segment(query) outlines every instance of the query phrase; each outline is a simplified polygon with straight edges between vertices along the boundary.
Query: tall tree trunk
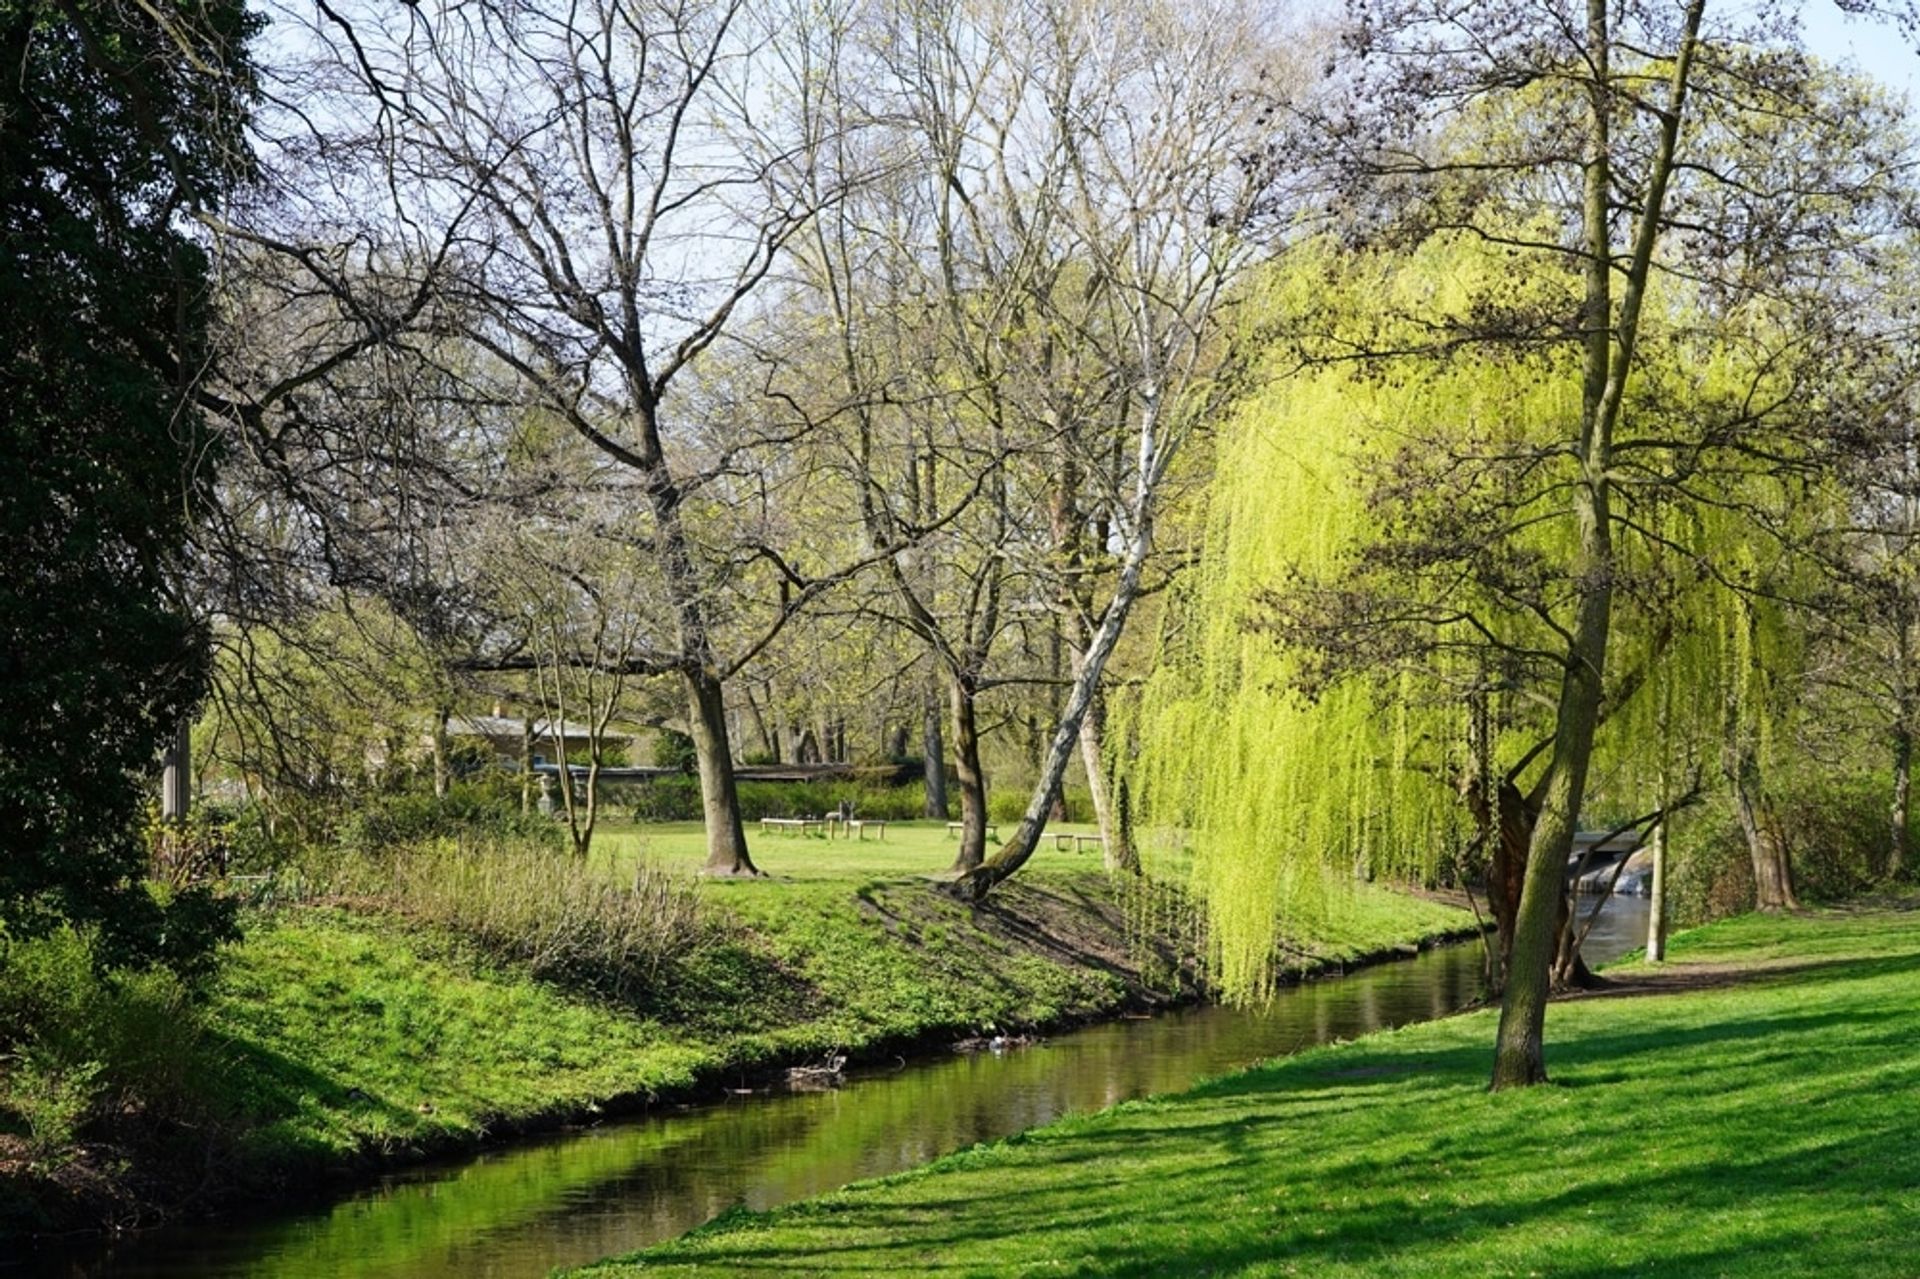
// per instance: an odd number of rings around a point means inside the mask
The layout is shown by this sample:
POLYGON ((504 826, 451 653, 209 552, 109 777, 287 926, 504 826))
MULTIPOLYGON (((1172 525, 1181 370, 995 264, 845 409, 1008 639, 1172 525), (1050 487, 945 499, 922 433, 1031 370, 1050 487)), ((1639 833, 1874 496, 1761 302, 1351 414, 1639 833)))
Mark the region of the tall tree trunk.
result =
POLYGON ((984 774, 981 764, 974 689, 965 677, 956 675, 949 679, 956 777, 961 797, 961 820, 960 846, 951 869, 960 874, 972 872, 984 863, 987 819, 987 800, 984 774))
POLYGON ((708 854, 702 873, 719 876, 755 876, 760 873, 750 857, 740 811, 733 763, 728 742, 724 698, 720 680, 707 669, 691 669, 684 672, 688 728, 694 744, 701 790, 708 854))
MULTIPOLYGON (((1105 868, 1110 871, 1123 870, 1138 873, 1141 869, 1138 853, 1132 843, 1131 830, 1120 822, 1114 808, 1105 759, 1106 708, 1104 695, 1096 691, 1081 726, 1079 738, 1082 765, 1086 775, 1095 819, 1102 841, 1105 868)), ((1079 666, 1081 658, 1076 653, 1075 666, 1079 666)))
MULTIPOLYGON (((1049 720, 1058 723, 1062 702, 1059 682, 1063 668, 1063 640, 1060 620, 1057 615, 1050 620, 1048 643, 1048 676, 1053 682, 1048 686, 1047 701, 1049 720)), ((1036 718, 1029 715, 1030 755, 1034 764, 1036 776, 1045 765, 1047 739, 1036 718)), ((1056 795, 1049 820, 1060 823, 1067 820, 1064 788, 1056 795)))
POLYGON ((771 710, 764 714, 750 687, 742 691, 749 713, 760 741, 762 750, 771 761, 778 762, 779 756, 779 748, 774 735, 774 729, 770 728, 771 710))
POLYGON ((923 698, 923 753, 924 817, 948 820, 949 810, 946 786, 946 772, 942 728, 942 712, 936 687, 929 686, 923 698))
POLYGON ((1582 802, 1602 700, 1615 572, 1610 523, 1611 439, 1633 363, 1639 319, 1670 178, 1704 0, 1688 0, 1639 217, 1616 321, 1612 304, 1612 276, 1618 265, 1612 237, 1611 123, 1617 104, 1610 68, 1611 35, 1607 0, 1587 0, 1589 83, 1587 90, 1588 159, 1583 190, 1582 237, 1586 261, 1582 417, 1577 456, 1581 472, 1572 500, 1579 547, 1573 577, 1577 606, 1557 708, 1554 738, 1529 851, 1499 1027, 1491 1085, 1494 1090, 1545 1083, 1544 1019, 1559 916, 1566 902, 1565 875, 1582 802))
POLYGON ((1655 825, 1651 839, 1651 866, 1649 914, 1645 956, 1648 963, 1660 963, 1665 961, 1667 921, 1666 916, 1666 864, 1668 819, 1662 818, 1655 825))
POLYGON ((682 515, 683 493, 668 468, 657 416, 658 401, 649 394, 641 396, 638 406, 639 450, 627 456, 645 477, 647 498, 654 520, 653 551, 661 567, 667 600, 673 607, 690 734, 696 751, 708 855, 702 872, 720 876, 751 876, 759 874, 750 857, 739 806, 722 683, 705 609, 702 577, 696 570, 682 515))

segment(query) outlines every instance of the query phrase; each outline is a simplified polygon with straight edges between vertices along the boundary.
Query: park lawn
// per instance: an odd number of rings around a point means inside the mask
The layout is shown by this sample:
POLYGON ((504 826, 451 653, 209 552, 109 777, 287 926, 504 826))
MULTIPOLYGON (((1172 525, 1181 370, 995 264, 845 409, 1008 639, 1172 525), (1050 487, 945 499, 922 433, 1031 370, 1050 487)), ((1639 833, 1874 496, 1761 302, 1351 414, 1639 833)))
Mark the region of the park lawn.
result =
POLYGON ((1476 1012, 1303 1054, 1174 1094, 1070 1120, 955 1154, 926 1168, 762 1214, 734 1213, 674 1243, 576 1273, 601 1279, 638 1274, 965 1274, 1421 1276, 1907 1276, 1916 1273, 1920 1211, 1920 908, 1896 907, 1733 919, 1676 938, 1668 970, 1615 969, 1643 991, 1555 1003, 1547 1019, 1551 1086, 1494 1095, 1485 1091, 1495 1014, 1476 1012))
MULTIPOLYGON (((753 861, 767 877, 777 880, 861 881, 878 878, 937 877, 949 871, 958 843, 939 821, 888 822, 883 833, 858 839, 762 832, 756 823, 747 823, 753 861)), ((594 856, 607 856, 618 868, 644 856, 664 865, 692 872, 699 870, 706 858, 704 827, 698 822, 646 823, 604 823, 594 834, 594 856)), ((1028 871, 1079 873, 1100 870, 1102 854, 1090 847, 1086 852, 1059 851, 1047 837, 1028 863, 1028 871)), ((1048 832, 1097 833, 1092 825, 1052 824, 1048 832)), ((1012 835, 1012 823, 999 825, 1000 836, 1012 835)), ((999 841, 989 838, 988 856, 998 849, 999 841)))
MULTIPOLYGON (((978 911, 938 892, 919 874, 902 876, 894 859, 933 851, 939 831, 874 852, 874 842, 793 839, 794 849, 766 859, 787 871, 764 879, 703 883, 716 927, 670 982, 642 1005, 620 1007, 556 989, 417 922, 336 906, 286 906, 252 919, 246 939, 228 952, 207 1010, 223 1069, 208 1082, 239 1131, 235 1165, 260 1178, 471 1143, 488 1132, 587 1113, 599 1102, 693 1095, 837 1052, 867 1058, 989 1031, 1053 1026, 1116 1014, 1148 997, 1185 998, 1180 949, 1190 938, 1140 936, 1123 881, 1108 878, 1092 853, 1058 867, 1041 858, 978 911)), ((1322 946, 1300 940, 1331 964, 1456 933, 1468 918, 1446 906, 1369 889, 1322 946)), ((661 846, 686 834, 669 829, 661 846)))

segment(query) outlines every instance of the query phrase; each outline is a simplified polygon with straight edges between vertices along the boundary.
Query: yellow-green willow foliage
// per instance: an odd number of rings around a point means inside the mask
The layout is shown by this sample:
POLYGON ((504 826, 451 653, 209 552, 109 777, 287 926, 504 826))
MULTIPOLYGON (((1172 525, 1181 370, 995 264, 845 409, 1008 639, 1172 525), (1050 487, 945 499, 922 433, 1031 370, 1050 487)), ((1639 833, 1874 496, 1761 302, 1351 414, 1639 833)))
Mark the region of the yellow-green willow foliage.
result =
MULTIPOLYGON (((1376 366, 1345 362, 1275 380, 1242 408, 1221 432, 1200 561, 1175 604, 1155 670, 1132 708, 1139 745, 1130 780, 1147 823, 1181 832, 1195 889, 1209 913, 1216 979, 1231 996, 1259 996, 1271 984, 1276 938, 1332 922, 1349 908, 1348 887, 1359 873, 1428 872, 1457 851, 1465 817, 1454 783, 1465 759, 1461 702, 1415 669, 1337 680, 1309 699, 1295 689, 1305 661, 1262 625, 1261 599, 1297 580, 1336 581, 1376 531, 1380 513, 1370 508, 1365 468, 1437 424, 1454 423, 1495 438, 1538 439, 1578 413, 1578 382, 1532 358, 1503 366, 1447 359, 1398 362, 1384 378, 1376 366)), ((1295 269, 1268 305, 1295 306, 1306 289, 1324 306, 1333 287, 1357 308, 1377 302, 1413 310, 1461 310, 1509 283, 1497 278, 1505 264, 1482 253, 1438 245, 1410 262, 1383 262, 1337 277, 1314 266, 1295 269)), ((1564 535, 1545 522, 1530 541, 1564 535)), ((1369 341, 1390 344, 1393 333, 1377 327, 1369 341)))
MULTIPOLYGON (((1570 569, 1574 534, 1565 491, 1575 472, 1561 444, 1576 431, 1580 412, 1578 355, 1563 343, 1518 353, 1427 351, 1390 360, 1329 361, 1276 377, 1221 428, 1199 562, 1170 608, 1154 670, 1116 728, 1138 744, 1126 769, 1145 824, 1170 836, 1146 846, 1161 871, 1173 868, 1169 847, 1188 853, 1191 884, 1207 911, 1216 979, 1229 997, 1259 997, 1271 987, 1276 939, 1339 921, 1356 878, 1378 874, 1428 876, 1457 857, 1475 830, 1461 791, 1471 772, 1469 697, 1483 689, 1492 741, 1486 768, 1498 774, 1551 729, 1561 635, 1541 616, 1470 581, 1425 583, 1430 648, 1357 657, 1335 680, 1317 679, 1312 654, 1286 646, 1270 626, 1273 598, 1315 585, 1355 583, 1392 601, 1392 569, 1356 580, 1361 551, 1392 534, 1393 502, 1502 504, 1492 554, 1516 565, 1539 564, 1546 582, 1570 569), (1412 449, 1456 461, 1396 485, 1393 467, 1412 449), (1491 671, 1517 651, 1533 654, 1524 675, 1491 671), (1522 453, 1537 460, 1493 476, 1493 468, 1522 453), (1492 635, 1443 613, 1468 610, 1492 635)), ((1616 548, 1623 575, 1609 660, 1609 686, 1640 690, 1609 711, 1588 789, 1589 812, 1633 815, 1660 805, 1690 760, 1673 755, 1677 719, 1697 743, 1720 718, 1720 691, 1737 672, 1760 669, 1726 646, 1758 631, 1726 624, 1743 607, 1700 566, 1745 534, 1725 512, 1706 518, 1653 485, 1624 484, 1614 500, 1646 533, 1623 529, 1616 548)), ((1476 244, 1435 240, 1408 256, 1296 261, 1260 303, 1283 315, 1313 309, 1376 348, 1418 349, 1438 328, 1392 320, 1393 315, 1572 314, 1577 304, 1567 279, 1524 277, 1509 257, 1476 244)), ((1678 339, 1650 342, 1671 373, 1649 374, 1639 404, 1630 398, 1621 436, 1660 435, 1745 382, 1678 339)))

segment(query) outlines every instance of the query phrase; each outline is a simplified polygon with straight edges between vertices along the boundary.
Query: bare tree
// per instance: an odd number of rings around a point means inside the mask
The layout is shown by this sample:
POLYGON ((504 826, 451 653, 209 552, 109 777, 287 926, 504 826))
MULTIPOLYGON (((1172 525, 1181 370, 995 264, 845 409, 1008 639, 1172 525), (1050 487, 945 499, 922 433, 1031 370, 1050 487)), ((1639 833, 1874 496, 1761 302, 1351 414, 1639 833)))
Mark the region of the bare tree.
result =
MULTIPOLYGON (((727 335, 761 303, 773 264, 825 194, 803 181, 795 162, 820 115, 810 107, 815 82, 782 78, 781 42, 803 37, 745 3, 653 5, 602 0, 589 6, 414 6, 399 20, 351 5, 281 12, 289 55, 279 73, 286 161, 325 169, 297 206, 237 227, 277 261, 287 293, 306 293, 363 336, 295 376, 308 386, 378 347, 434 363, 456 342, 466 405, 541 414, 570 431, 601 460, 596 485, 625 499, 619 535, 647 551, 671 625, 619 665, 623 675, 671 674, 680 680, 698 758, 712 874, 753 874, 735 792, 723 685, 798 611, 858 565, 812 569, 810 556, 768 543, 750 505, 756 480, 789 441, 731 413, 737 406, 697 385, 727 335)), ((476 628, 470 668, 530 669, 531 659, 476 628)), ((249 408, 261 430, 290 397, 272 384, 249 408)))

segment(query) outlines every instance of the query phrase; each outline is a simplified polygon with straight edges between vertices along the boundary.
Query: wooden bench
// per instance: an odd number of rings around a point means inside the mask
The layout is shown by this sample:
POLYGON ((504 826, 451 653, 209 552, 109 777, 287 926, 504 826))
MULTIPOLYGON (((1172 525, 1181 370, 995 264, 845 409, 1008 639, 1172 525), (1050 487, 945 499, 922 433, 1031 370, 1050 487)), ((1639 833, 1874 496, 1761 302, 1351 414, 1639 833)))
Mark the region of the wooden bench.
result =
POLYGON ((1104 850, 1104 841, 1100 835, 1063 832, 1049 832, 1057 850, 1071 850, 1077 852, 1085 851, 1088 846, 1104 850))
MULTIPOLYGON (((946 823, 946 829, 949 835, 958 838, 965 823, 954 821, 946 823)), ((988 823, 985 829, 988 836, 997 838, 997 823, 988 823)))
POLYGON ((823 834, 828 834, 828 823, 825 819, 807 818, 761 818, 761 827, 764 832, 778 830, 793 834, 805 835, 811 828, 819 828, 823 834))
POLYGON ((866 830, 870 828, 876 832, 876 838, 883 841, 887 822, 883 820, 859 819, 847 819, 846 824, 850 837, 863 840, 866 830))

